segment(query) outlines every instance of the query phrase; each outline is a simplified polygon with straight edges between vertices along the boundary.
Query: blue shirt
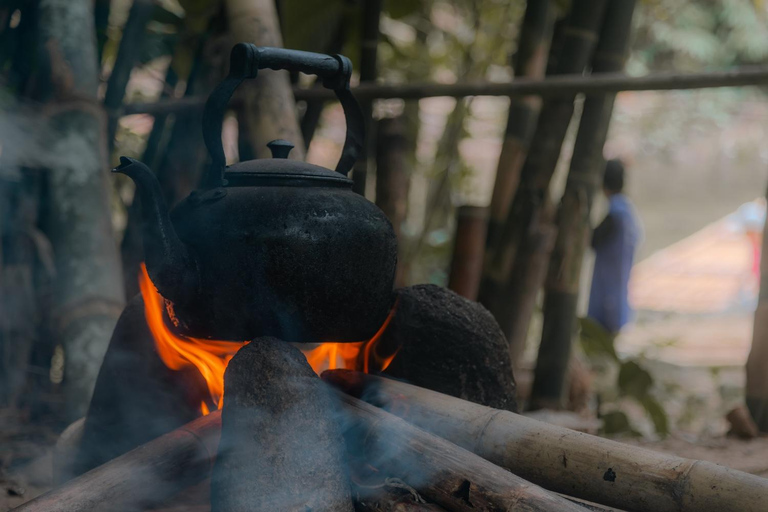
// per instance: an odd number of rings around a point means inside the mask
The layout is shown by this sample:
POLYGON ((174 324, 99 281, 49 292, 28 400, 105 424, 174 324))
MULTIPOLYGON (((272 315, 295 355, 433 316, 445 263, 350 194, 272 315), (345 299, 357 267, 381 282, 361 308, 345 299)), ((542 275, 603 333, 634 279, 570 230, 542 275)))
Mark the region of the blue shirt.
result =
POLYGON ((588 308, 588 316, 596 321, 612 333, 617 333, 630 319, 632 313, 628 298, 628 285, 635 252, 640 238, 640 226, 631 203, 624 194, 613 194, 609 200, 610 205, 607 217, 595 231, 593 237, 593 245, 596 255, 588 308))

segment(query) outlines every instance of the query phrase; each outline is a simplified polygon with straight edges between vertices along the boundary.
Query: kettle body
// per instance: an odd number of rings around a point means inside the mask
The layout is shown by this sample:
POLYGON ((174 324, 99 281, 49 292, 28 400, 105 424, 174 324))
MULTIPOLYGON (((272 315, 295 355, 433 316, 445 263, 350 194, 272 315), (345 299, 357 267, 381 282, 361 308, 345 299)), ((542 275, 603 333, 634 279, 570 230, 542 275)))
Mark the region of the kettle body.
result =
POLYGON ((142 202, 146 266, 151 279, 168 302, 173 327, 178 333, 197 337, 241 341, 267 335, 294 342, 361 342, 373 336, 384 322, 392 307, 394 278, 397 261, 397 242, 391 223, 377 206, 351 190, 352 181, 345 177, 361 150, 363 116, 349 89, 350 66, 348 59, 280 49, 261 48, 241 43, 232 50, 230 74, 210 96, 203 118, 203 134, 213 161, 201 187, 168 212, 154 174, 140 162, 122 157, 122 165, 114 170, 134 178, 142 202), (274 157, 225 166, 221 138, 221 123, 228 100, 240 82, 265 67, 316 72, 327 86, 332 87, 341 101, 347 118, 347 138, 338 167, 332 170, 286 158, 292 146, 286 140, 269 143, 274 157))

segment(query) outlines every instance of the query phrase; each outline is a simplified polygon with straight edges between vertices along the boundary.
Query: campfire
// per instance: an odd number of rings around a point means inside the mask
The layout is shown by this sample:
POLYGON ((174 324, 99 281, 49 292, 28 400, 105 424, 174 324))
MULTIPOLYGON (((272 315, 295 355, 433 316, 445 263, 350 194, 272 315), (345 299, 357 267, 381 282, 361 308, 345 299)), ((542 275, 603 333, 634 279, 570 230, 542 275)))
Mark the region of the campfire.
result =
MULTIPOLYGON (((200 408, 203 415, 207 414, 213 409, 221 409, 224 395, 224 372, 229 362, 237 351, 247 342, 240 343, 228 341, 197 338, 175 334, 167 322, 174 319, 171 304, 163 298, 152 283, 146 270, 146 266, 142 264, 139 279, 140 292, 144 302, 146 321, 152 335, 158 355, 169 369, 178 370, 193 366, 205 380, 210 396, 201 402, 200 408)), ((322 343, 315 347, 302 350, 312 368, 318 375, 326 370, 344 369, 378 373, 386 369, 395 357, 397 350, 383 357, 376 348, 396 309, 396 304, 381 327, 371 339, 367 341, 344 343, 322 343)))
POLYGON ((139 162, 124 157, 116 171, 133 178, 142 197, 146 265, 140 269, 140 292, 124 310, 113 333, 85 420, 72 426, 58 447, 62 455, 67 442, 76 455, 57 462, 59 480, 69 482, 21 507, 27 511, 136 510, 193 505, 193 510, 350 512, 519 510, 564 512, 584 510, 737 511, 762 510, 768 497, 768 481, 712 464, 663 455, 549 425, 516 414, 515 385, 507 341, 492 315, 478 304, 436 285, 419 285, 393 290, 397 247, 392 225, 377 207, 351 190, 352 182, 346 176, 360 153, 365 121, 349 89, 351 65, 346 58, 238 44, 232 51, 229 77, 210 95, 203 118, 204 137, 213 162, 201 188, 169 212, 152 171, 139 162), (286 159, 293 145, 280 139, 269 144, 273 158, 225 166, 220 127, 229 100, 238 85, 264 67, 316 73, 335 92, 345 111, 348 133, 340 161, 334 171, 286 159))

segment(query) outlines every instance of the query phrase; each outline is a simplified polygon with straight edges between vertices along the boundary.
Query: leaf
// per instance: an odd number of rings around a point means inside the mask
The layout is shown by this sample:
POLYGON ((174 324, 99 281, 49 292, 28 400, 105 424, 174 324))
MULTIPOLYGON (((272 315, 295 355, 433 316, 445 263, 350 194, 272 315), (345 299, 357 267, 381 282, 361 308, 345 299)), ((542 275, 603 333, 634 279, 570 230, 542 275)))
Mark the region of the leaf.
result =
POLYGON ((644 369, 635 361, 628 361, 621 364, 619 373, 618 382, 619 389, 622 395, 630 396, 640 400, 646 398, 653 384, 653 380, 649 372, 644 369))
POLYGON ((621 411, 612 411, 603 415, 599 418, 603 421, 603 425, 602 429, 604 434, 612 435, 617 434, 629 434, 636 437, 641 435, 633 429, 626 414, 621 411))
POLYGON ((656 432, 660 435, 664 436, 669 433, 668 426, 668 418, 665 410, 656 399, 649 395, 645 395, 640 401, 653 422, 656 432))
POLYGON ((597 322, 589 318, 579 318, 580 333, 579 338, 580 342, 585 353, 588 357, 607 356, 613 360, 620 361, 616 353, 614 344, 615 338, 597 322))

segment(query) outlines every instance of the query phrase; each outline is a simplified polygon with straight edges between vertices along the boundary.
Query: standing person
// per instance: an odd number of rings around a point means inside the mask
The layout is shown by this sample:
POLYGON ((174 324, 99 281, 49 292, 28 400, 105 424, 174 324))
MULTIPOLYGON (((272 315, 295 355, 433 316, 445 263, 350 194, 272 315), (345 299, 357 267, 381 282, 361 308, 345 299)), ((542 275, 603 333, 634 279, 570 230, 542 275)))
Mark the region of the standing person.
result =
POLYGON ((640 226, 633 206, 630 201, 623 193, 625 171, 623 161, 613 158, 606 163, 603 185, 603 190, 609 201, 609 211, 603 222, 593 231, 592 246, 596 254, 588 310, 588 316, 603 326, 606 330, 615 335, 630 320, 631 310, 628 299, 628 284, 636 248, 640 238, 640 226))

